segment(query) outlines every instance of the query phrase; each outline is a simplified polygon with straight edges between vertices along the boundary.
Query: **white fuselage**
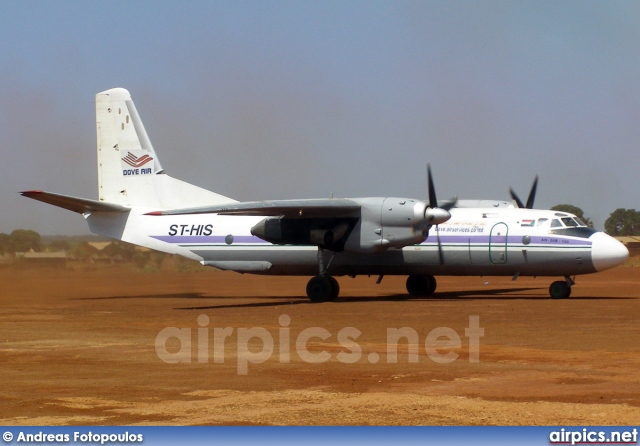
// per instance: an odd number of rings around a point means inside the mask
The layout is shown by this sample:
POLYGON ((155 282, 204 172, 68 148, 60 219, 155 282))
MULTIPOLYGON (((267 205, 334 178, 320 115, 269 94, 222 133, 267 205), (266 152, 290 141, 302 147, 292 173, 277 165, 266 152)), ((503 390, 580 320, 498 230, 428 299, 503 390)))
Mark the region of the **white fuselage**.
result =
MULTIPOLYGON (((347 252, 327 253, 327 273, 334 275, 400 275, 421 274, 444 275, 494 275, 567 276, 592 273, 618 265, 628 258, 628 252, 622 244, 605 234, 588 228, 569 214, 552 211, 511 208, 453 208, 449 221, 431 229, 428 237, 423 243, 399 248, 390 248, 373 254, 347 252), (438 252, 438 233, 442 247, 444 262, 440 264, 438 252)), ((126 225, 114 225, 113 218, 124 218, 97 212, 88 217, 92 231, 160 251, 181 255, 224 270, 232 270, 245 273, 281 275, 315 275, 318 271, 317 246, 274 245, 251 234, 251 228, 265 217, 259 216, 229 216, 210 214, 153 216, 144 214, 147 210, 134 209, 128 215, 126 225), (124 227, 124 234, 109 234, 113 227, 124 227)))

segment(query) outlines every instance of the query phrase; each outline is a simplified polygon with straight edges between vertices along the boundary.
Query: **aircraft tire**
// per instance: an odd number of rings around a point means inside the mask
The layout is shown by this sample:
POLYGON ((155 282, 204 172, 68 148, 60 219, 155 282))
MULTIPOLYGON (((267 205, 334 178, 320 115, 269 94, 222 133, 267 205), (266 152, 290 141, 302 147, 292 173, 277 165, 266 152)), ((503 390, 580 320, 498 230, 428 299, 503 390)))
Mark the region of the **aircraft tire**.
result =
POLYGON ((331 296, 328 300, 331 301, 336 301, 339 295, 340 291, 340 287, 338 282, 335 278, 331 276, 327 276, 328 279, 330 283, 332 291, 331 296))
POLYGON ((306 289, 307 295, 311 302, 318 303, 327 301, 331 300, 334 293, 334 288, 332 285, 331 279, 330 277, 318 275, 309 280, 306 289))
POLYGON ((436 290, 437 284, 435 277, 431 275, 410 275, 407 279, 406 283, 406 287, 409 294, 413 297, 425 297, 432 296, 436 290))
POLYGON ((571 293, 571 287, 564 281, 557 281, 552 283, 549 289, 549 293, 552 299, 564 299, 570 297, 571 293))

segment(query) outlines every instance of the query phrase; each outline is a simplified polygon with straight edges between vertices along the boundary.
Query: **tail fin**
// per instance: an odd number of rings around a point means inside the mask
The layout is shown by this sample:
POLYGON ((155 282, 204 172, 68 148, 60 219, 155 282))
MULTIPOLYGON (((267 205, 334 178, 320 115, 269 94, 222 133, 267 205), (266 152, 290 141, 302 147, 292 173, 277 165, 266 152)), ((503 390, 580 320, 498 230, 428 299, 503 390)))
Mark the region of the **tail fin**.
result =
POLYGON ((176 179, 165 174, 128 91, 122 88, 115 88, 96 94, 96 113, 99 191, 99 200, 127 207, 141 207, 162 210, 236 202, 231 199, 176 179))

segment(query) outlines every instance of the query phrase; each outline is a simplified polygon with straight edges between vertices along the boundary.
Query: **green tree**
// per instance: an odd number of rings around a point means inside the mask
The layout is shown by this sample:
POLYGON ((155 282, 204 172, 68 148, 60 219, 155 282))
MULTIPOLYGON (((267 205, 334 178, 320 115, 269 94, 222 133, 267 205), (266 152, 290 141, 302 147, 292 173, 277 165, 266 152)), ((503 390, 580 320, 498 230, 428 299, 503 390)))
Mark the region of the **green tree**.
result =
POLYGON ((32 230, 17 229, 12 232, 10 236, 10 240, 12 252, 26 252, 32 250, 37 251, 41 251, 41 239, 40 234, 32 230))
POLYGON ((76 259, 83 262, 88 262, 94 254, 98 253, 98 250, 92 246, 88 243, 83 241, 84 242, 78 242, 74 244, 71 248, 71 255, 76 259))
POLYGON ((575 215, 581 220, 589 227, 593 228, 593 223, 591 219, 585 216, 583 211, 581 208, 568 204, 559 204, 552 207, 551 206, 551 210, 570 213, 575 215))
POLYGON ((6 253, 12 253, 11 246, 11 236, 5 233, 0 233, 0 255, 4 255, 6 253))
POLYGON ((629 236, 640 235, 640 213, 634 209, 629 209, 619 208, 610 214, 609 218, 605 222, 605 232, 613 236, 629 236))
POLYGON ((107 246, 103 249, 103 253, 107 255, 111 258, 129 262, 132 261, 136 254, 136 246, 125 242, 114 241, 107 246))
POLYGON ((46 246, 46 250, 51 252, 62 251, 66 251, 64 252, 70 251, 71 247, 71 245, 65 240, 53 240, 46 246))

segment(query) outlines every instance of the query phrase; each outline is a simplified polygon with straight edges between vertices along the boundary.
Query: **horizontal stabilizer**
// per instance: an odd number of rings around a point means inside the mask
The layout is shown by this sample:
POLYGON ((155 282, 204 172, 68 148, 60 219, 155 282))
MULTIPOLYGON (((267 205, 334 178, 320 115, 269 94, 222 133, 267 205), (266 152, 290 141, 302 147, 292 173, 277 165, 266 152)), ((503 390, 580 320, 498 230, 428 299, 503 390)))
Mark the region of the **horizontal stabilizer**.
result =
POLYGON ((146 215, 170 215, 203 214, 213 213, 222 215, 265 216, 280 216, 294 218, 300 217, 305 218, 332 218, 356 216, 362 206, 353 200, 343 199, 302 199, 300 200, 280 200, 232 203, 221 205, 193 208, 151 212, 146 215))
POLYGON ((82 214, 94 212, 126 212, 130 210, 129 208, 114 204, 106 203, 94 200, 74 197, 65 195, 36 190, 20 192, 21 195, 30 198, 72 211, 82 214))

